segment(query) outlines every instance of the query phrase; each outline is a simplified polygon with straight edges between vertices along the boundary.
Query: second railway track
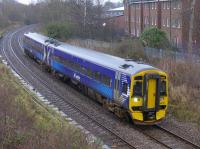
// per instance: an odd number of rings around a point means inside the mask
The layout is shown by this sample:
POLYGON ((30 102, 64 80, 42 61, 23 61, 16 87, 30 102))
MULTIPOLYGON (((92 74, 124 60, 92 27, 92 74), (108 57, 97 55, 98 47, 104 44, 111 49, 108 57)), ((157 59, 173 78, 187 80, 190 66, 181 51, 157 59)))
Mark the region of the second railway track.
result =
MULTIPOLYGON (((100 138, 107 144, 113 148, 177 148, 178 146, 169 145, 169 142, 163 142, 158 136, 158 138, 151 136, 151 132, 146 131, 146 130, 142 133, 127 123, 121 122, 110 113, 92 101, 88 100, 87 97, 78 94, 78 92, 63 83, 58 81, 49 74, 45 73, 39 66, 28 58, 23 54, 21 45, 23 33, 32 29, 32 27, 24 27, 16 30, 15 32, 11 32, 6 35, 3 40, 3 46, 1 51, 2 55, 7 61, 14 71, 20 75, 24 80, 33 86, 45 97, 60 110, 67 114, 68 116, 72 118, 80 124, 85 128, 100 138)), ((187 144, 179 147, 186 148, 199 148, 193 144, 187 144)), ((182 145, 179 142, 178 145, 182 145)))

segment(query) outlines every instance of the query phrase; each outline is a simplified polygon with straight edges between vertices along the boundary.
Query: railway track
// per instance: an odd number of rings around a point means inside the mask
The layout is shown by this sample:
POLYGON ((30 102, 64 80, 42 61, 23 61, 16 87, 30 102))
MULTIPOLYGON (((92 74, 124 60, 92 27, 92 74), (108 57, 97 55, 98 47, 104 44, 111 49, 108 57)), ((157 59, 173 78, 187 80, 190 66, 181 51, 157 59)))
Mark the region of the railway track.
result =
MULTIPOLYGON (((167 135, 171 137, 169 138, 173 138, 175 139, 171 139, 175 142, 175 140, 183 142, 182 144, 181 142, 183 148, 184 147, 187 145, 188 145, 188 149, 190 147, 194 148, 198 148, 200 149, 200 145, 194 143, 189 140, 188 140, 182 136, 180 136, 174 133, 159 125, 155 125, 154 128, 159 130, 160 131, 169 134, 167 135)), ((171 146, 169 147, 174 148, 178 145, 179 148, 181 148, 180 144, 174 143, 173 145, 171 141, 171 145, 170 142, 168 146, 171 146)))
POLYGON ((155 125, 153 126, 144 127, 142 126, 137 126, 136 130, 137 129, 143 133, 156 141, 157 141, 167 148, 174 149, 184 149, 182 148, 191 149, 200 149, 200 147, 199 145, 194 143, 189 140, 185 139, 185 138, 174 133, 159 125, 155 125))
MULTIPOLYGON (((58 93, 50 89, 50 87, 48 83, 42 80, 41 79, 40 77, 33 73, 32 74, 32 70, 25 65, 15 53, 13 48, 11 44, 12 38, 13 35, 17 33, 15 32, 11 34, 11 39, 9 43, 10 47, 10 49, 20 64, 31 76, 37 83, 38 80, 43 87, 43 88, 42 92, 46 94, 48 98, 50 103, 54 105, 56 102, 56 105, 59 105, 59 107, 64 107, 64 112, 68 114, 69 116, 73 115, 73 117, 76 116, 82 119, 86 123, 81 123, 82 126, 88 125, 89 122, 91 127, 92 125, 93 127, 99 134, 105 138, 110 142, 112 142, 112 145, 110 146, 115 145, 116 147, 125 148, 136 148, 128 142, 122 138, 117 134, 101 123, 100 123, 89 115, 80 109, 80 108, 73 104, 62 99, 65 99, 65 97, 60 96, 58 93)), ((34 81, 26 78, 21 72, 20 68, 15 66, 16 62, 8 56, 11 56, 5 51, 4 46, 5 46, 3 42, 3 57, 4 55, 8 63, 17 74, 21 76, 24 80, 30 84, 32 84, 32 81, 34 81)), ((4 37, 7 38, 8 38, 8 36, 4 37)))
MULTIPOLYGON (((183 145, 183 139, 175 145, 169 145, 173 143, 163 141, 159 136, 154 135, 153 130, 156 128, 149 129, 143 130, 145 129, 136 130, 135 126, 134 126, 120 122, 114 118, 110 119, 106 119, 104 113, 110 115, 110 113, 103 111, 101 106, 100 107, 104 114, 101 113, 97 114, 96 111, 93 111, 88 107, 84 105, 80 102, 76 102, 77 98, 84 98, 87 102, 92 102, 92 106, 99 108, 98 105, 94 105, 93 101, 86 100, 84 95, 72 96, 72 94, 77 94, 77 91, 74 91, 71 87, 71 90, 68 86, 68 91, 62 88, 66 85, 56 80, 50 74, 46 74, 40 67, 38 70, 38 65, 22 54, 22 37, 23 33, 33 28, 31 27, 25 27, 19 29, 14 32, 10 32, 4 37, 2 45, 3 47, 1 51, 2 55, 7 61, 14 71, 18 74, 28 83, 36 88, 48 101, 44 101, 48 104, 52 104, 56 106, 58 110, 62 111, 77 122, 83 127, 103 140, 105 144, 107 144, 113 148, 177 148, 179 144, 183 148, 197 148, 200 146, 195 146, 192 142, 183 145), (140 131, 146 135, 142 135, 140 131), (32 73, 36 71, 38 73, 32 73), (119 128, 124 127, 126 128, 119 128)), ((171 134, 171 137, 167 137, 172 139, 172 136, 177 139, 179 137, 171 134)), ((154 134, 159 134, 162 132, 158 132, 154 134)), ((165 131, 159 130, 163 132, 165 131)))

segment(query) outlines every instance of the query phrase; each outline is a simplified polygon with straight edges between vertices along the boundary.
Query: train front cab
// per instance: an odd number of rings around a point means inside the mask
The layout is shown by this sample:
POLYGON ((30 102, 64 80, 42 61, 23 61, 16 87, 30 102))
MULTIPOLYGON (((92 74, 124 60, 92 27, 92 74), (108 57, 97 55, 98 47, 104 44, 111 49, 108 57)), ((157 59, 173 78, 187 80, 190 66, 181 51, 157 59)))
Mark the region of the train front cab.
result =
POLYGON ((156 70, 151 70, 147 71, 144 71, 132 76, 131 81, 131 90, 129 102, 129 111, 132 119, 135 124, 153 124, 157 122, 158 122, 165 117, 168 103, 168 78, 166 74, 166 73, 156 70))

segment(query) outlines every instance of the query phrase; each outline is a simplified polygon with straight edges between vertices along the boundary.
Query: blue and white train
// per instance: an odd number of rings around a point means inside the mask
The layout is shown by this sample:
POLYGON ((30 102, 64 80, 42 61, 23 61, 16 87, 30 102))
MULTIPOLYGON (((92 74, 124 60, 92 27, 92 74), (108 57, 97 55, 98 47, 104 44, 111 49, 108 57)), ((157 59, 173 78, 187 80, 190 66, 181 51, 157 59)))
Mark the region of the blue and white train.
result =
POLYGON ((154 124, 165 117, 168 104, 168 78, 166 73, 149 65, 143 64, 102 53, 88 49, 82 48, 59 42, 37 33, 28 33, 24 35, 23 49, 25 53, 47 67, 53 72, 58 74, 64 78, 69 80, 81 88, 84 93, 92 97, 101 103, 111 111, 120 117, 125 117, 130 119, 137 124, 154 124))

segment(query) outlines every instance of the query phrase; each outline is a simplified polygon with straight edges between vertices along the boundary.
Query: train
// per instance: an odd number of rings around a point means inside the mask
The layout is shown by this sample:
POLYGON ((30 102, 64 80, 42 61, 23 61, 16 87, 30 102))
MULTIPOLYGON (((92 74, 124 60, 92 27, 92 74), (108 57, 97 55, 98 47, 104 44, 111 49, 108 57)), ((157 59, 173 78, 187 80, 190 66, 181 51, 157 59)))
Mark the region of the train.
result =
POLYGON ((84 94, 96 100, 102 104, 102 109, 106 108, 119 117, 131 120, 134 124, 143 125, 153 125, 158 123, 165 118, 168 106, 168 76, 166 72, 147 64, 141 62, 137 62, 130 59, 125 59, 89 49, 83 48, 58 41, 38 33, 32 32, 24 33, 23 44, 24 53, 38 62, 50 71, 65 80, 69 80, 74 84, 79 87, 84 94))

